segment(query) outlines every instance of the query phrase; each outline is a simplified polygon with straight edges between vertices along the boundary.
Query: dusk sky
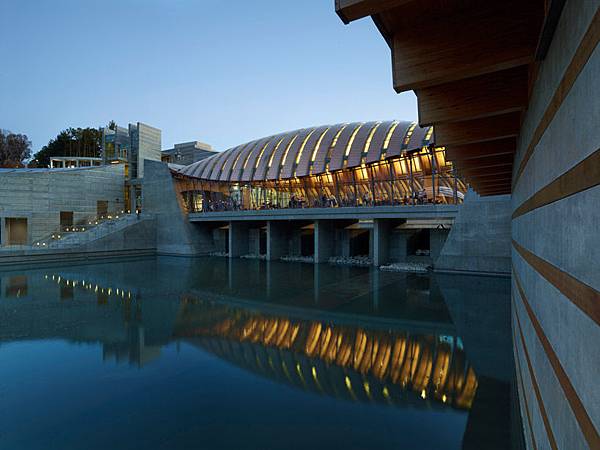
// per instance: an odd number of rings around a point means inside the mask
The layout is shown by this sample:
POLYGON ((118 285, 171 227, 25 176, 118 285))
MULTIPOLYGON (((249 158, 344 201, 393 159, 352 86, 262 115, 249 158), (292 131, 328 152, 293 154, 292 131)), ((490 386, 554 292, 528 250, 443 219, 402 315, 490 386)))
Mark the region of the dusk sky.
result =
POLYGON ((416 100, 412 93, 397 95, 392 88, 390 50, 369 18, 345 26, 335 14, 333 0, 286 1, 282 0, 85 0, 0 0, 0 128, 27 134, 33 142, 32 151, 37 151, 61 130, 68 127, 99 127, 112 119, 122 126, 139 121, 162 129, 163 149, 177 142, 201 140, 220 150, 273 133, 320 124, 385 119, 416 120, 416 100))

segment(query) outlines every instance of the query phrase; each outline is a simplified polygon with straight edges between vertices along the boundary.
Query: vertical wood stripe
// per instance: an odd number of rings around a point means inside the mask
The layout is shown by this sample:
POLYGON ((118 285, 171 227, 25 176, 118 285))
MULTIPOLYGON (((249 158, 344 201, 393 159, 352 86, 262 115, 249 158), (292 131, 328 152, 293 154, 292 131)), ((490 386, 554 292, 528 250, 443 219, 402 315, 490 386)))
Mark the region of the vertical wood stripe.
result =
POLYGON ((513 212, 512 217, 513 220, 520 216, 540 207, 544 206, 578 193, 596 186, 600 184, 600 149, 598 149, 585 159, 541 189, 524 202, 513 212))
POLYGON ((513 246, 525 261, 573 303, 579 309, 598 325, 600 325, 600 292, 582 282, 526 249, 513 240, 512 241, 513 246))
MULTIPOLYGON (((519 360, 519 355, 517 338, 515 330, 513 326, 513 338, 515 349, 515 357, 517 373, 516 374, 517 381, 521 389, 522 397, 524 401, 526 416, 527 419, 530 437, 532 444, 534 450, 537 450, 537 445, 535 440, 529 408, 528 402, 523 383, 522 376, 521 368, 519 360)), ((514 297, 513 299, 513 305, 514 303, 514 297)))
POLYGON ((533 134, 531 141, 526 150, 520 163, 513 185, 516 186, 524 170, 536 147, 565 99, 568 95, 582 69, 583 69, 600 40, 600 8, 598 8, 590 24, 564 74, 555 92, 533 134))
POLYGON ((531 381, 544 426, 550 445, 553 450, 559 450, 550 424, 548 418, 547 412, 545 407, 543 401, 539 387, 527 348, 524 337, 518 313, 517 312, 513 305, 515 317, 516 317, 520 339, 525 357, 531 381))
MULTIPOLYGON (((513 267, 513 274, 521 301, 524 306, 531 323, 558 380, 567 401, 588 444, 591 449, 600 449, 600 436, 589 416, 578 395, 552 347, 534 313, 524 292, 514 266, 513 267)), ((517 321, 519 321, 517 313, 517 321)))

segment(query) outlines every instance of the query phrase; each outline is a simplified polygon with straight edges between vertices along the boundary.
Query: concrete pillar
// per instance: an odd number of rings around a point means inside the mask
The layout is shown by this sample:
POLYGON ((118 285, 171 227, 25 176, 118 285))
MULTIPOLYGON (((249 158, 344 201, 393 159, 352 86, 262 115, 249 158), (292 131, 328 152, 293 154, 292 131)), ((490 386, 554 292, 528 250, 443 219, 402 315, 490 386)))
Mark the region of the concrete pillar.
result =
POLYGON ((335 234, 333 221, 323 220, 317 220, 314 224, 314 263, 320 263, 327 262, 330 257, 334 255, 335 243, 335 234))
POLYGON ((389 261, 390 235, 392 227, 390 221, 385 219, 374 219, 373 224, 372 241, 372 253, 373 265, 377 267, 387 264, 389 261))
POLYGON ((396 230, 389 234, 391 240, 390 251, 387 258, 393 259, 400 262, 404 262, 407 260, 409 247, 409 242, 410 238, 414 235, 415 231, 413 230, 396 230))
POLYGON ((248 235, 248 225, 243 222, 233 222, 233 221, 229 223, 229 257, 232 258, 240 257, 240 256, 248 254, 249 249, 248 242, 249 242, 248 235))
POLYGON ((301 237, 302 232, 301 228, 295 225, 290 231, 289 254, 292 256, 300 256, 302 252, 302 245, 301 247, 302 239, 302 235, 301 237))
POLYGON ((440 254, 449 234, 449 230, 445 229, 431 229, 430 232, 430 255, 433 261, 436 261, 440 254))
POLYGON ((286 256, 288 252, 288 236, 287 229, 288 225, 286 222, 276 221, 267 221, 267 260, 271 261, 280 259, 282 256, 286 256))
POLYGON ((259 255, 260 253, 260 238, 261 228, 250 228, 248 231, 248 237, 249 241, 248 246, 248 254, 259 255))

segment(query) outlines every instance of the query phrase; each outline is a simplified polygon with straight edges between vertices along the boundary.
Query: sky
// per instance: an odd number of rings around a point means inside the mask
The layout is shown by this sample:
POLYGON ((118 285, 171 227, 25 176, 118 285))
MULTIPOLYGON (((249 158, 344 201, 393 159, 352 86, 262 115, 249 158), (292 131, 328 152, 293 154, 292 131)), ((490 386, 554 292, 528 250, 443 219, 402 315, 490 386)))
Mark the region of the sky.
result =
POLYGON ((0 128, 29 135, 34 153, 63 129, 70 127, 100 127, 112 120, 125 127, 128 123, 143 122, 161 129, 163 150, 175 143, 200 140, 220 151, 267 135, 304 127, 342 122, 390 119, 416 120, 416 100, 413 93, 396 94, 392 88, 390 50, 369 17, 345 26, 335 13, 333 0, 0 0, 0 128))

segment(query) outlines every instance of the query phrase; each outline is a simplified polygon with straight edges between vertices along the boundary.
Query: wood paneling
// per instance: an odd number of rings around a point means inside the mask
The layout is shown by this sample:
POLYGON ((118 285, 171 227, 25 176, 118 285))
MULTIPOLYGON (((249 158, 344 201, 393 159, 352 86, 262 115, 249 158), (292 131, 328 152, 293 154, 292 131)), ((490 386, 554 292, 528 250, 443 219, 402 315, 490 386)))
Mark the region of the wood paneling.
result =
POLYGON ((419 110, 419 122, 422 126, 481 118, 523 110, 528 101, 528 69, 526 65, 506 70, 422 89, 416 91, 419 110))
POLYGON ((406 4, 413 0, 336 0, 335 2, 336 12, 343 22, 347 24, 355 20, 406 4))
POLYGON ((458 145, 489 141, 503 138, 516 137, 518 134, 520 126, 520 113, 511 113, 493 117, 457 122, 449 124, 435 124, 436 144, 442 146, 458 145))
POLYGON ((502 139, 472 144, 458 145, 446 147, 446 159, 452 161, 468 160, 474 158, 480 158, 490 156, 505 154, 514 154, 516 150, 516 138, 508 138, 506 139, 502 139))
POLYGON ((424 1, 427 5, 408 5, 385 14, 387 27, 393 28, 392 53, 394 88, 399 92, 427 87, 516 67, 532 62, 544 15, 543 2, 535 1, 508 0, 500 2, 478 2, 476 7, 466 7, 459 2, 440 1, 424 1))

